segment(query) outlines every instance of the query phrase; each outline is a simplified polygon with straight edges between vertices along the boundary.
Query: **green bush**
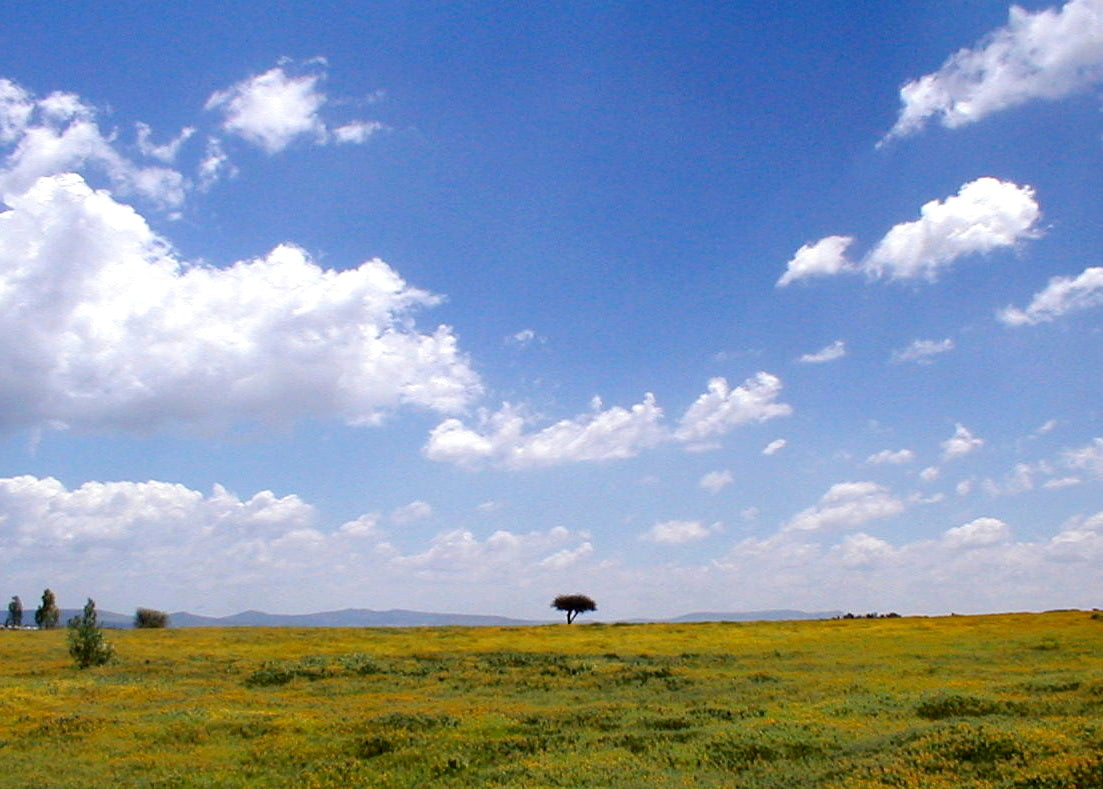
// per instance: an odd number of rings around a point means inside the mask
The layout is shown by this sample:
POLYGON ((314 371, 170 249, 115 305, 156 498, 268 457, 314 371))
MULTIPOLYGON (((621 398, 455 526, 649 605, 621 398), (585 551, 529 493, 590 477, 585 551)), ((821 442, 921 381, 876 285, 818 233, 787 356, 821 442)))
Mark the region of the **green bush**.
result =
POLYGON ((166 628, 169 624, 169 616, 166 612, 153 609, 145 608, 137 608, 134 623, 135 628, 166 628))
POLYGON ((925 698, 917 705, 916 712, 919 717, 930 720, 940 720, 949 718, 968 717, 977 717, 998 714, 1001 710, 1002 705, 994 700, 969 695, 954 693, 940 693, 925 698))
POLYGON ((105 640, 97 619, 94 601, 89 597, 81 615, 72 618, 68 623, 68 642, 69 652, 78 667, 82 669, 107 664, 113 656, 113 647, 105 640))

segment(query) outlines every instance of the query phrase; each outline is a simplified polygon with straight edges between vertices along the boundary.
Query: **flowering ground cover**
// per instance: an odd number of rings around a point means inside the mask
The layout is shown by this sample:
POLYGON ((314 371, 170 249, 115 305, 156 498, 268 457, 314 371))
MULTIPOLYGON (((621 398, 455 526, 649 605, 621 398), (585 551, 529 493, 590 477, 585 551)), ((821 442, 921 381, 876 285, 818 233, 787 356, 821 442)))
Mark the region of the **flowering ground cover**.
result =
POLYGON ((110 631, 117 658, 107 666, 78 671, 67 655, 63 631, 0 631, 0 787, 480 786, 527 787, 1103 787, 1103 620, 1085 611, 962 617, 665 625, 586 624, 523 628, 287 629, 246 628, 110 631))

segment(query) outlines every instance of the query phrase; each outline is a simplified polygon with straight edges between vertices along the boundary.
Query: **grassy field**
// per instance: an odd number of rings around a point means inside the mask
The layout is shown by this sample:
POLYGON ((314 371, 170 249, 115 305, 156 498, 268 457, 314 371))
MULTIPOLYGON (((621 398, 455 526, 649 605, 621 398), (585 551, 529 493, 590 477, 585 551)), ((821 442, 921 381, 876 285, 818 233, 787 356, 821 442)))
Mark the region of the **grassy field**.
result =
POLYGON ((67 656, 64 631, 0 633, 0 787, 198 786, 407 787, 425 786, 595 787, 1103 787, 1103 620, 1081 611, 1034 615, 678 625, 566 625, 523 628, 343 629, 211 629, 111 631, 118 658, 109 666, 78 671, 67 656))

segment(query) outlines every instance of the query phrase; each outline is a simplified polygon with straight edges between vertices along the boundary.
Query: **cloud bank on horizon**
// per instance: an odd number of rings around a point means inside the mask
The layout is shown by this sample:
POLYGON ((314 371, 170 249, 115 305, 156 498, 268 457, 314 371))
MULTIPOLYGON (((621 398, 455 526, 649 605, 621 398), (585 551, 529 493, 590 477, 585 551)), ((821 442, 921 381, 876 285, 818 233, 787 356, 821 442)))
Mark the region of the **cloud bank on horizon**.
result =
MULTIPOLYGON (((850 177, 845 207, 776 223, 757 221, 753 201, 729 210, 744 176, 693 169, 703 139, 641 134, 638 108, 654 100, 655 80, 630 75, 619 104, 594 98, 601 79, 572 72, 573 90, 540 80, 541 51, 512 67, 535 83, 518 112, 500 113, 502 73, 494 62, 430 73, 450 88, 417 89, 428 77, 413 57, 395 95, 379 90, 370 69, 333 57, 284 58, 275 50, 246 74, 228 66, 185 107, 151 62, 147 91, 174 107, 140 106, 106 74, 96 101, 24 70, 0 81, 0 573, 24 595, 41 586, 117 608, 140 605, 221 613, 246 608, 300 612, 340 603, 534 616, 550 593, 583 589, 614 617, 703 610, 805 607, 929 611, 1088 605, 1103 592, 1102 438, 1097 402, 1103 273, 1096 223, 1101 130, 1070 111, 1064 136, 1084 135, 1073 180, 1059 158, 1037 155, 1037 128, 1062 123, 1061 108, 1103 85, 1103 0, 1071 0, 1060 7, 1010 8, 1006 26, 978 31, 934 73, 898 75, 900 115, 880 143, 837 129, 832 145, 877 157, 881 172, 850 177), (992 137, 955 157, 930 158, 931 125, 992 137), (606 123, 571 134, 544 119, 551 110, 606 123), (671 255, 658 206, 676 207, 679 253, 671 255), (1021 126, 985 126, 987 118, 1016 108, 1021 126), (614 199, 588 210, 587 189, 614 199), (485 117, 470 106, 470 94, 485 97, 485 117), (652 155, 671 162, 659 182, 652 155)), ((761 163, 781 213, 807 199, 768 158, 761 163)), ((885 113, 880 90, 855 91, 850 113, 874 121, 885 113)), ((674 109, 705 128, 752 135, 703 114, 708 103, 674 109)), ((741 104, 776 106, 775 88, 762 84, 740 95, 741 104)), ((687 72, 684 90, 712 91, 687 72)))

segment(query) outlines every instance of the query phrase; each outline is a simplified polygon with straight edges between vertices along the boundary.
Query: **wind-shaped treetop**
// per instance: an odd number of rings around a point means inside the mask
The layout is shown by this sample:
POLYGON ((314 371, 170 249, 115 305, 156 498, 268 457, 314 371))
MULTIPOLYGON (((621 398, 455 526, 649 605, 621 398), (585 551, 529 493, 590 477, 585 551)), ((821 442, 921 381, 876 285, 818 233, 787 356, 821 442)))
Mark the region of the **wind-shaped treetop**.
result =
POLYGON ((556 597, 551 605, 554 609, 566 612, 567 623, 571 624, 578 614, 590 611, 596 611, 597 607, 595 601, 586 595, 576 594, 572 595, 561 595, 556 597))

